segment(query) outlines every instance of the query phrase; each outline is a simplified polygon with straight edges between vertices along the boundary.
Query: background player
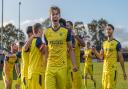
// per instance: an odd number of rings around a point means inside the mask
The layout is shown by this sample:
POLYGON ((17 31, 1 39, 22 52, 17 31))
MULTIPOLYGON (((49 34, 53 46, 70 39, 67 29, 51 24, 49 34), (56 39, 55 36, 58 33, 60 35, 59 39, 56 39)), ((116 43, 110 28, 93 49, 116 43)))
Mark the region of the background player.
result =
POLYGON ((28 74, 28 89, 44 89, 44 64, 45 66, 44 61, 42 51, 44 48, 45 47, 43 43, 42 42, 42 37, 41 39, 42 35, 42 28, 41 24, 37 23, 33 26, 33 36, 29 38, 24 47, 26 51, 28 50, 30 51, 29 55, 29 59, 28 74))
POLYGON ((72 45, 74 49, 76 59, 76 63, 78 68, 78 71, 76 72, 72 72, 73 76, 71 77, 73 77, 72 86, 73 89, 81 89, 82 87, 82 75, 80 69, 80 47, 84 47, 85 45, 84 41, 76 34, 73 28, 73 23, 71 21, 67 21, 66 23, 66 27, 70 30, 71 30, 72 36, 72 45))
POLYGON ((17 63, 16 53, 18 49, 18 45, 17 47, 16 43, 12 43, 11 46, 11 50, 6 56, 4 62, 3 73, 3 77, 5 88, 6 89, 11 89, 12 85, 13 77, 13 71, 16 61, 17 63))
POLYGON ((113 38, 114 28, 114 26, 110 24, 109 23, 106 29, 107 36, 107 40, 103 42, 103 46, 99 54, 98 52, 97 52, 95 48, 93 48, 93 52, 95 53, 98 58, 103 59, 104 59, 103 71, 102 82, 102 89, 116 89, 117 75, 117 59, 119 59, 123 72, 124 79, 125 81, 127 77, 126 74, 124 64, 124 60, 122 54, 121 46, 120 42, 113 38))
POLYGON ((67 29, 63 27, 61 27, 59 22, 61 13, 59 8, 55 6, 50 8, 50 18, 52 22, 52 26, 50 27, 46 30, 44 36, 45 34, 45 39, 47 47, 47 48, 46 52, 48 56, 47 61, 48 61, 47 64, 45 80, 46 84, 45 89, 66 89, 66 84, 67 68, 67 45, 69 49, 69 53, 71 57, 73 65, 73 70, 76 71, 77 71, 77 66, 76 66, 74 53, 72 48, 71 39, 71 33, 69 33, 67 29))
POLYGON ((94 83, 95 89, 96 87, 96 82, 94 78, 93 77, 93 68, 92 57, 93 53, 92 52, 92 48, 89 46, 91 45, 90 42, 87 42, 86 45, 86 49, 84 51, 85 65, 84 69, 85 79, 84 83, 85 87, 85 89, 87 89, 87 79, 88 73, 91 77, 91 79, 94 83))

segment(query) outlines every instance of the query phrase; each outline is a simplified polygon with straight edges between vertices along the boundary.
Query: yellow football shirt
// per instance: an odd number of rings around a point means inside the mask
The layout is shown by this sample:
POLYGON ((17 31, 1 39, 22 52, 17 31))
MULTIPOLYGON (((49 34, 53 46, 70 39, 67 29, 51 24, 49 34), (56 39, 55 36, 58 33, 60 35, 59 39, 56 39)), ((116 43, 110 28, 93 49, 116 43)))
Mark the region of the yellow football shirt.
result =
POLYGON ((32 41, 32 42, 29 49, 30 50, 29 55, 29 60, 28 73, 28 78, 32 78, 30 77, 34 74, 42 74, 44 72, 44 68, 45 66, 43 62, 44 62, 43 57, 43 55, 41 51, 40 50, 39 46, 43 45, 42 44, 42 42, 41 38, 34 38, 32 41))
POLYGON ((86 62, 84 62, 88 65, 92 65, 92 50, 90 49, 85 49, 84 52, 85 56, 86 54, 85 58, 86 62))
MULTIPOLYGON (((4 65, 3 70, 4 70, 6 64, 6 67, 7 71, 6 72, 6 76, 4 77, 11 77, 13 74, 13 69, 17 60, 16 61, 16 56, 12 57, 7 57, 6 56, 4 65)), ((16 54, 10 53, 8 54, 13 55, 14 55, 16 54)))
POLYGON ((118 40, 112 39, 114 40, 108 41, 108 40, 104 42, 103 43, 104 59, 104 71, 109 72, 113 71, 111 70, 116 70, 117 66, 118 53, 117 55, 118 51, 122 50, 121 49, 121 45, 120 42, 116 41, 118 40))
POLYGON ((28 71, 29 59, 29 52, 30 51, 26 52, 23 47, 22 50, 22 55, 21 53, 22 64, 21 75, 24 77, 28 77, 28 71))
POLYGON ((71 35, 69 31, 67 31, 69 30, 63 27, 60 27, 58 30, 54 31, 53 28, 49 27, 45 32, 45 40, 48 47, 48 51, 49 53, 48 58, 48 62, 47 66, 57 67, 60 66, 66 66, 67 68, 67 41, 71 41, 71 35))
POLYGON ((77 40, 75 40, 75 46, 74 50, 76 59, 76 63, 79 69, 80 67, 80 48, 79 44, 77 40))

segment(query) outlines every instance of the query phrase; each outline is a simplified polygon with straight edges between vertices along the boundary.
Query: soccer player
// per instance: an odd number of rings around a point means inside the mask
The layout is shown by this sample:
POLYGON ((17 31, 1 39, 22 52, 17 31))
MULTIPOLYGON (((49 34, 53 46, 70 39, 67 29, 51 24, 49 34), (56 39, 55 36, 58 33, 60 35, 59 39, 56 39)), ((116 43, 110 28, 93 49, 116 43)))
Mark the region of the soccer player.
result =
POLYGON ((16 61, 17 63, 16 57, 16 53, 18 49, 18 46, 14 43, 12 43, 11 46, 11 50, 6 56, 4 61, 3 74, 3 78, 5 86, 5 89, 11 89, 12 85, 13 77, 13 71, 16 61))
POLYGON ((73 31, 73 23, 71 21, 67 21, 66 23, 66 27, 70 30, 71 30, 72 34, 72 45, 74 49, 76 59, 76 63, 78 68, 78 71, 76 72, 72 72, 73 76, 71 77, 73 77, 72 84, 72 88, 75 89, 81 89, 82 87, 82 77, 80 69, 80 47, 84 47, 85 45, 84 41, 74 32, 76 31, 73 31))
POLYGON ((16 89, 21 89, 23 82, 22 84, 23 80, 22 82, 23 79, 21 79, 23 74, 23 62, 21 57, 22 49, 23 45, 24 47, 24 42, 19 42, 18 45, 18 52, 16 53, 17 59, 18 62, 16 64, 15 69, 16 67, 17 78, 16 87, 15 85, 16 89))
POLYGON ((24 47, 25 51, 29 51, 29 59, 28 74, 28 89, 44 89, 44 61, 42 52, 44 49, 45 45, 43 44, 41 39, 43 38, 41 38, 42 34, 42 29, 41 24, 37 23, 33 26, 33 36, 30 37, 26 43, 24 47))
MULTIPOLYGON (((21 78, 21 89, 28 89, 28 72, 29 58, 29 54, 30 50, 25 51, 25 49, 23 46, 21 56, 22 61, 22 65, 21 78)), ((27 32, 28 38, 28 39, 32 37, 33 33, 32 26, 28 26, 27 29, 26 34, 27 32)))
POLYGON ((119 59, 123 72, 124 79, 125 81, 127 77, 126 74, 124 64, 124 60, 122 55, 121 46, 120 42, 113 38, 114 28, 114 26, 110 24, 108 24, 107 28, 106 26, 107 40, 103 42, 103 46, 99 54, 98 52, 97 52, 95 48, 93 48, 93 51, 99 59, 104 59, 103 69, 102 84, 102 89, 116 89, 117 75, 117 59, 119 59))
POLYGON ((60 25, 59 21, 61 14, 59 7, 54 6, 50 8, 50 18, 52 22, 52 26, 47 29, 46 29, 44 34, 46 43, 47 47, 46 45, 47 61, 47 66, 45 76, 45 89, 66 89, 66 85, 67 69, 67 46, 69 50, 69 54, 72 60, 73 68, 74 71, 77 71, 77 66, 76 66, 74 53, 72 48, 71 39, 71 33, 65 28, 61 26, 60 25))
POLYGON ((85 85, 85 89, 87 89, 87 79, 88 73, 91 77, 91 79, 94 83, 95 88, 96 86, 96 82, 94 78, 93 77, 93 69, 92 56, 93 55, 92 50, 90 46, 90 42, 87 42, 86 45, 86 49, 84 51, 85 65, 84 69, 85 73, 84 71, 85 78, 84 85, 85 85))
MULTIPOLYGON (((67 76, 66 85, 66 89, 72 89, 72 68, 71 59, 69 55, 69 49, 67 49, 67 76)), ((60 26, 65 27, 66 27, 66 20, 62 18, 61 17, 59 21, 60 25, 60 26)), ((72 30, 67 29, 70 31, 72 30)), ((72 43, 72 45, 73 45, 73 44, 72 43)))

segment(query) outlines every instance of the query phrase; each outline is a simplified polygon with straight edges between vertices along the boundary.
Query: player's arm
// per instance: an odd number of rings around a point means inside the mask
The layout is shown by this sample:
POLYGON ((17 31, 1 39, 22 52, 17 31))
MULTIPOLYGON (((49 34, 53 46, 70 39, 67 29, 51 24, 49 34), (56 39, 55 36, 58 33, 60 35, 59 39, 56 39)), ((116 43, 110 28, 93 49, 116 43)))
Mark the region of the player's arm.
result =
POLYGON ((48 48, 49 47, 45 46, 45 52, 44 57, 46 65, 47 64, 48 54, 48 48))
POLYGON ((40 50, 44 55, 45 51, 45 44, 43 43, 41 38, 39 36, 36 41, 36 47, 40 49, 40 50))
POLYGON ((20 64, 18 63, 15 64, 15 70, 18 78, 20 75, 20 64))
POLYGON ((67 43, 69 51, 69 55, 71 59, 73 67, 74 72, 78 70, 76 63, 76 60, 74 51, 72 47, 72 43, 70 42, 67 43))
POLYGON ((68 31, 67 38, 67 45, 69 53, 69 55, 71 59, 73 67, 74 72, 78 70, 76 63, 76 60, 74 51, 72 45, 72 38, 71 33, 72 32, 68 31))
POLYGON ((85 43, 79 36, 74 34, 75 39, 77 40, 80 46, 85 47, 85 43))
POLYGON ((92 54, 93 52, 99 59, 103 60, 104 56, 104 52, 103 49, 100 50, 100 54, 93 46, 92 50, 92 54))
POLYGON ((4 68, 3 69, 5 77, 7 78, 7 73, 8 69, 7 64, 5 59, 4 62, 4 68))
POLYGON ((32 41, 35 36, 33 34, 27 41, 23 47, 25 50, 26 51, 28 51, 32 41))
POLYGON ((8 75, 8 68, 7 61, 9 60, 9 56, 7 55, 9 55, 8 53, 5 57, 4 62, 4 67, 3 69, 6 79, 8 75))
POLYGON ((15 66, 15 70, 18 77, 20 76, 20 67, 19 58, 21 58, 21 52, 17 52, 16 55, 17 60, 16 61, 15 66))
POLYGON ((48 53, 49 55, 48 50, 48 42, 46 36, 44 34, 44 42, 46 46, 45 47, 45 61, 47 65, 48 53))
POLYGON ((118 54, 118 58, 119 60, 123 71, 124 79, 125 81, 127 78, 127 76, 125 70, 124 63, 124 59, 122 54, 121 45, 122 44, 118 43, 117 48, 118 54))

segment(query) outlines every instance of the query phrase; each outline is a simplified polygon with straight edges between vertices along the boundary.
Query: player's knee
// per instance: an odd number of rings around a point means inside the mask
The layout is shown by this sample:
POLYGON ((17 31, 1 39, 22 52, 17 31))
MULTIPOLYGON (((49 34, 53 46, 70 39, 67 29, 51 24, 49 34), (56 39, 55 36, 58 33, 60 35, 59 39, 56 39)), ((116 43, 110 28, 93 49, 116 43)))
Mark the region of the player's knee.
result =
POLYGON ((11 89, 11 84, 8 82, 6 82, 5 89, 11 89))
POLYGON ((16 89, 20 89, 20 87, 17 83, 15 86, 16 89))

